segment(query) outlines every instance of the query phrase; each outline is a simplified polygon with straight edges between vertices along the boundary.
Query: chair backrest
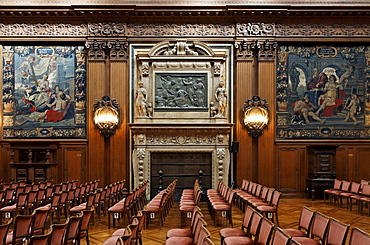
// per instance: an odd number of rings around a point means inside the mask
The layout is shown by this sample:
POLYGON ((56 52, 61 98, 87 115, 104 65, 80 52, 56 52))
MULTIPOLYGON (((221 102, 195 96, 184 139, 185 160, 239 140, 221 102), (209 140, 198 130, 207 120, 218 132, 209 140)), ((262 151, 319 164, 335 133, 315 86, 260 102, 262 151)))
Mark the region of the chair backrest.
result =
POLYGON ((279 201, 282 194, 280 191, 274 190, 274 191, 271 203, 272 206, 278 207, 279 201))
POLYGON ((191 224, 190 229, 192 235, 194 235, 195 232, 197 228, 197 226, 199 223, 199 218, 203 218, 203 214, 201 212, 199 207, 197 205, 196 207, 198 208, 194 208, 194 210, 192 216, 191 224))
POLYGON ((364 185, 362 189, 362 193, 361 194, 365 196, 370 196, 370 185, 366 185, 368 184, 364 185))
POLYGON ((342 181, 337 179, 334 180, 334 185, 333 189, 338 190, 340 190, 341 189, 342 181))
POLYGON ((258 230, 257 239, 257 244, 260 245, 266 245, 270 244, 270 242, 272 235, 273 230, 275 225, 269 220, 265 218, 264 217, 261 221, 260 226, 258 230))
POLYGON ((343 223, 335 219, 331 218, 330 219, 329 224, 327 237, 326 238, 326 243, 324 244, 331 245, 344 245, 346 242, 346 240, 349 228, 349 225, 343 223))
POLYGON ((273 234, 272 243, 270 244, 277 245, 286 245, 290 244, 291 236, 284 232, 281 228, 276 226, 275 229, 274 236, 273 234))
POLYGON ((211 234, 207 228, 205 227, 207 226, 202 225, 200 228, 198 239, 196 245, 203 245, 205 239, 210 237, 211 235, 211 234))
POLYGON ((310 237, 313 238, 318 238, 323 243, 327 232, 330 219, 329 217, 317 211, 316 210, 314 217, 314 219, 311 231, 310 237))
POLYGON ((43 201, 45 198, 46 189, 44 188, 39 188, 37 192, 37 195, 36 200, 39 202, 43 201))
POLYGON ((350 181, 343 180, 342 183, 341 190, 344 191, 349 191, 351 183, 350 181))
POLYGON ((350 245, 366 245, 370 244, 370 234, 367 233, 356 227, 353 227, 352 230, 350 239, 349 244, 350 245))
POLYGON ((37 235, 31 236, 31 239, 30 237, 29 241, 28 245, 46 245, 48 244, 48 240, 52 231, 49 232, 49 233, 41 235, 37 235))
POLYGON ((127 226, 125 230, 124 228, 124 234, 120 237, 117 239, 116 245, 128 245, 132 242, 131 241, 132 232, 129 226, 127 226))
POLYGON ((12 204, 14 200, 14 198, 15 188, 7 188, 6 190, 5 188, 4 202, 3 206, 4 204, 4 206, 10 204, 12 204))
POLYGON ((22 192, 18 194, 18 199, 16 205, 18 210, 19 209, 25 209, 27 204, 28 194, 29 193, 26 193, 22 192))
POLYGON ((255 211, 254 209, 249 206, 247 206, 245 210, 244 216, 242 222, 242 229, 246 231, 248 235, 248 229, 250 226, 251 221, 253 216, 253 214, 255 211))
POLYGON ((44 232, 45 227, 47 218, 49 211, 50 207, 47 209, 36 209, 34 213, 34 216, 33 221, 31 227, 30 235, 32 236, 38 234, 43 234, 44 232))
POLYGON ((30 228, 32 223, 33 218, 33 214, 31 215, 18 215, 15 217, 13 233, 12 238, 12 244, 17 244, 25 240, 29 237, 30 228))
POLYGON ((261 221, 263 218, 263 217, 259 212, 255 211, 256 212, 253 212, 252 220, 250 226, 250 227, 247 234, 249 236, 247 237, 254 238, 254 240, 257 236, 261 221))
POLYGON ((313 221, 314 215, 316 211, 312 210, 309 208, 305 206, 303 206, 301 210, 301 212, 298 227, 299 230, 304 230, 308 236, 310 235, 310 231, 313 221))
POLYGON ((352 182, 351 185, 350 192, 355 193, 356 193, 356 194, 360 192, 361 184, 356 182, 352 182))
POLYGON ((203 243, 203 245, 215 245, 215 243, 208 237, 206 237, 203 243))
POLYGON ((51 225, 52 229, 52 231, 48 239, 48 245, 59 245, 64 243, 64 238, 66 229, 69 222, 69 217, 64 224, 53 224, 51 225))
POLYGON ((9 228, 12 223, 13 219, 11 218, 10 218, 7 223, 3 224, 0 225, 0 245, 4 245, 6 240, 7 235, 9 228))
POLYGON ((76 240, 78 235, 78 230, 80 222, 82 217, 80 216, 71 216, 69 219, 64 238, 64 244, 67 244, 72 242, 76 240))
POLYGON ((57 207, 59 206, 59 202, 61 197, 61 194, 59 193, 53 193, 52 195, 50 205, 51 203, 51 207, 57 207))
POLYGON ((269 190, 267 194, 266 201, 266 202, 270 204, 271 203, 274 192, 274 189, 273 188, 269 188, 269 190))
POLYGON ((94 203, 95 197, 96 194, 94 193, 89 193, 88 195, 87 193, 86 208, 87 209, 91 209, 91 207, 92 207, 94 203))
POLYGON ((79 226, 79 233, 81 233, 87 231, 88 229, 89 224, 91 217, 92 216, 94 211, 92 210, 85 210, 81 212, 83 213, 79 226))
POLYGON ((197 224, 196 228, 193 238, 193 243, 196 244, 197 244, 200 232, 202 226, 207 226, 207 225, 206 221, 202 218, 199 218, 198 221, 198 226, 197 224))

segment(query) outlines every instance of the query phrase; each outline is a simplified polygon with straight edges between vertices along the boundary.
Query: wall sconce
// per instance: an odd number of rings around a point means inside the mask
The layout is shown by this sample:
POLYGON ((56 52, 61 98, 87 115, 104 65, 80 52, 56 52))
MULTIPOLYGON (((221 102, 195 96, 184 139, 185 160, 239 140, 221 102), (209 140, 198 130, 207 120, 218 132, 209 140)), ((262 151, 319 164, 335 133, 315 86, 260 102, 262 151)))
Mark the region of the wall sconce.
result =
POLYGON ((119 126, 119 113, 119 106, 115 99, 111 100, 109 96, 103 96, 102 100, 100 101, 96 98, 94 105, 94 124, 100 129, 100 133, 104 135, 105 137, 109 137, 115 133, 115 129, 119 126))
POLYGON ((252 99, 248 100, 244 103, 244 123, 248 130, 250 134, 251 134, 255 137, 257 137, 262 134, 262 130, 266 127, 269 121, 268 114, 268 104, 265 99, 260 99, 260 97, 255 95, 252 99))

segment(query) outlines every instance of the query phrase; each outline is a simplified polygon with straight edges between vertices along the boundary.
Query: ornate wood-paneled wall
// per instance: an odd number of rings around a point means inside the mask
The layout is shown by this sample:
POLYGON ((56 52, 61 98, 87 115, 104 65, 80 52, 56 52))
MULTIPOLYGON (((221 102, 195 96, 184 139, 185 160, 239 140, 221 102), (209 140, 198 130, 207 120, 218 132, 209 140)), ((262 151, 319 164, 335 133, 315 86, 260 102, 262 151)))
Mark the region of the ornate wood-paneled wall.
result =
MULTIPOLYGON (((52 10, 44 6, 34 7, 26 10, 18 6, 3 10, 0 14, 0 44, 8 44, 15 41, 25 45, 39 41, 45 44, 64 41, 72 43, 85 43, 89 52, 87 56, 87 112, 86 116, 87 140, 54 140, 58 146, 58 163, 57 182, 75 179, 84 182, 100 178, 102 185, 121 179, 131 180, 130 138, 128 125, 130 116, 130 59, 129 47, 131 43, 150 44, 182 38, 210 43, 234 44, 233 101, 231 107, 233 114, 233 128, 231 141, 239 141, 239 152, 233 153, 234 179, 239 185, 245 178, 288 192, 301 192, 305 190, 305 180, 307 176, 307 157, 306 146, 314 144, 323 144, 319 141, 299 141, 275 142, 276 61, 275 52, 280 43, 335 42, 368 42, 370 30, 369 4, 364 3, 356 8, 346 5, 349 9, 344 9, 340 6, 330 6, 330 11, 312 2, 307 1, 306 6, 295 5, 294 1, 280 1, 288 4, 283 7, 271 6, 271 1, 264 6, 228 6, 232 2, 226 1, 215 8, 198 6, 194 9, 188 6, 186 11, 177 7, 162 9, 161 1, 153 1, 153 5, 141 4, 139 9, 134 6, 115 6, 115 10, 97 6, 59 8, 55 5, 52 10), (122 123, 113 137, 104 138, 93 124, 92 115, 94 100, 107 94, 121 105, 122 123), (261 136, 254 138, 249 134, 243 125, 243 103, 254 95, 258 95, 268 101, 270 110, 270 123, 261 136)), ((336 169, 338 178, 358 181, 362 179, 370 179, 370 145, 368 141, 355 142, 343 140, 339 142, 326 141, 323 143, 337 145, 336 169)), ((5 181, 10 181, 9 172, 10 153, 8 149, 11 140, 0 140, 1 178, 5 181)), ((23 140, 31 145, 38 142, 23 140)))

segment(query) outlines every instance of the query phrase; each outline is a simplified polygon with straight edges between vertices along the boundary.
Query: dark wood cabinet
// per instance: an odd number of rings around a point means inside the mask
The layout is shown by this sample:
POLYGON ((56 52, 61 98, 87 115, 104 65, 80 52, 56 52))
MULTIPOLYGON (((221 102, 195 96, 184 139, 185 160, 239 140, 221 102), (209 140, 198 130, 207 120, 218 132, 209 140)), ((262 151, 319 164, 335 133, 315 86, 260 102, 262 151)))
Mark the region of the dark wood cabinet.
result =
POLYGON ((27 143, 11 143, 10 146, 11 153, 10 156, 11 161, 10 161, 9 165, 11 169, 11 179, 18 181, 24 181, 29 183, 34 182, 47 181, 45 180, 55 179, 57 162, 56 161, 56 154, 57 146, 56 144, 44 143, 33 144, 27 143))
POLYGON ((308 160, 308 176, 306 180, 306 187, 307 197, 313 200, 317 197, 322 198, 323 196, 323 191, 332 187, 334 183, 334 179, 336 178, 336 163, 335 159, 337 146, 317 145, 313 146, 307 146, 308 160))

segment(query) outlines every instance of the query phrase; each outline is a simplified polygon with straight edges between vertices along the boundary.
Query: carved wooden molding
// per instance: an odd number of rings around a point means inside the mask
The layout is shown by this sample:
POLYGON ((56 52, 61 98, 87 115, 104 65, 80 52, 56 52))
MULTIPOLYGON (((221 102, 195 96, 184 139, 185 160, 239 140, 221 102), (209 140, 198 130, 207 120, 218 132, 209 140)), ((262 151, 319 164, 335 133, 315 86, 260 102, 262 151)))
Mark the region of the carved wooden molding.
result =
POLYGON ((276 56, 276 53, 277 41, 272 39, 260 40, 256 40, 245 39, 241 40, 237 40, 235 43, 236 55, 237 60, 253 60, 254 57, 258 57, 259 62, 260 61, 274 61, 276 56))
POLYGON ((88 56, 89 60, 94 60, 96 61, 101 60, 99 61, 105 60, 106 56, 106 54, 109 54, 110 59, 113 60, 126 60, 128 57, 127 51, 128 47, 128 44, 126 40, 122 40, 118 39, 114 40, 108 40, 102 39, 98 40, 97 39, 93 40, 87 40, 85 45, 88 49, 88 56))
POLYGON ((370 35, 370 24, 287 24, 265 23, 247 23, 227 24, 137 24, 121 22, 122 23, 106 22, 100 23, 77 24, 61 23, 50 24, 36 23, 20 23, 0 24, 0 37, 7 37, 11 36, 24 37, 38 36, 39 37, 154 37, 152 36, 161 37, 365 37, 370 35))
POLYGON ((16 23, 14 24, 0 24, 0 36, 21 36, 28 37, 32 36, 45 37, 49 37, 53 36, 60 37, 75 37, 82 36, 84 37, 88 35, 88 30, 86 24, 73 24, 63 23, 51 24, 53 23, 47 24, 43 24, 39 23, 35 24, 23 23, 16 23))

